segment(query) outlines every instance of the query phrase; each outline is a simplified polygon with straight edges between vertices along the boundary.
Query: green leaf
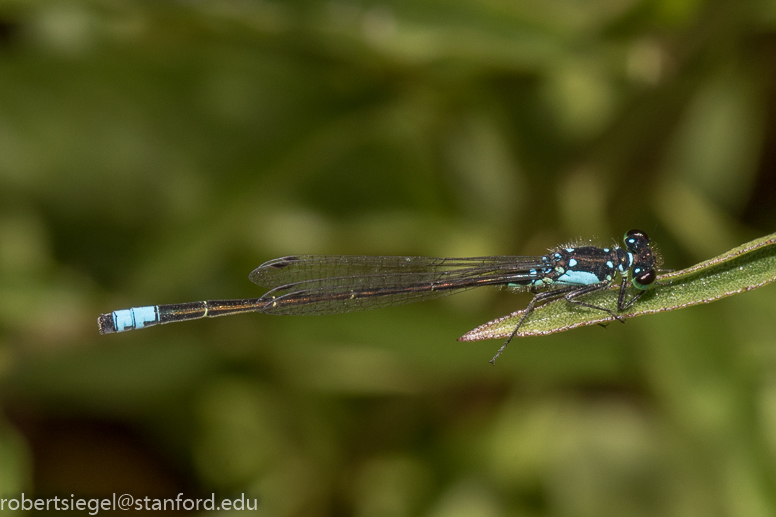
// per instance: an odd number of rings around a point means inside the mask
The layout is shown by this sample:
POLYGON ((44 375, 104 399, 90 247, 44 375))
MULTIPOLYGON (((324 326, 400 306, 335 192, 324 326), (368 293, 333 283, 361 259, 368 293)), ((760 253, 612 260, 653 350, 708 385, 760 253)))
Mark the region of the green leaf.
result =
MULTIPOLYGON (((748 242, 717 257, 683 270, 659 276, 654 287, 644 294, 634 306, 619 316, 626 318, 678 309, 712 301, 763 286, 776 280, 776 233, 748 242)), ((614 321, 613 317, 605 313, 571 304, 562 299, 539 307, 529 314, 516 336, 530 336, 547 335, 572 329, 577 327, 614 321)), ((458 341, 471 341, 509 337, 525 311, 518 311, 479 326, 461 337, 458 341)), ((618 285, 613 285, 610 289, 586 296, 585 302, 616 310, 618 285)))

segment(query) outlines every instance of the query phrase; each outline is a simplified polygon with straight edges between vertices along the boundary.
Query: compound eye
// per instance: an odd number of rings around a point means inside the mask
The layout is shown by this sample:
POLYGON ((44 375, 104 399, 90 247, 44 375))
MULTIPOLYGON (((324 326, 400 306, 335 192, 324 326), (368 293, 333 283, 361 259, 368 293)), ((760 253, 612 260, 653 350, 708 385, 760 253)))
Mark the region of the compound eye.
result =
POLYGON ((645 232, 635 229, 627 231, 624 237, 625 248, 634 253, 640 249, 647 246, 649 242, 649 238, 645 232))
POLYGON ((647 289, 651 284, 655 282, 657 274, 654 269, 650 269, 645 271, 641 271, 640 268, 634 268, 634 275, 632 279, 632 282, 635 287, 642 290, 647 289))
POLYGON ((627 241, 632 238, 634 239, 643 240, 647 243, 651 240, 649 238, 645 231, 636 229, 632 229, 627 231, 624 238, 627 241))

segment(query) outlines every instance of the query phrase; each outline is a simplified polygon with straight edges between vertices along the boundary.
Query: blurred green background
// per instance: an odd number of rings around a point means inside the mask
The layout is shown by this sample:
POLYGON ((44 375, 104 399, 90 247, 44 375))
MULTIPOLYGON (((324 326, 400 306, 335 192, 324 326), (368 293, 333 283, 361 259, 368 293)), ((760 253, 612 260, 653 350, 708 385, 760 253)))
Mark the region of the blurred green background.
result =
POLYGON ((298 253, 464 256, 538 253, 579 237, 609 245, 631 227, 643 229, 660 245, 667 268, 682 269, 776 228, 776 1, 722 0, 505 0, 153 1, 2 1, 0 17, 0 494, 93 496, 127 493, 142 497, 250 493, 261 498, 258 514, 270 516, 776 516, 776 286, 704 306, 546 337, 515 340, 494 368, 488 362, 501 342, 459 343, 455 339, 477 325, 525 306, 530 297, 485 289, 418 305, 327 317, 235 316, 99 337, 97 314, 131 306, 258 296, 262 291, 247 280, 249 272, 267 259, 298 253))

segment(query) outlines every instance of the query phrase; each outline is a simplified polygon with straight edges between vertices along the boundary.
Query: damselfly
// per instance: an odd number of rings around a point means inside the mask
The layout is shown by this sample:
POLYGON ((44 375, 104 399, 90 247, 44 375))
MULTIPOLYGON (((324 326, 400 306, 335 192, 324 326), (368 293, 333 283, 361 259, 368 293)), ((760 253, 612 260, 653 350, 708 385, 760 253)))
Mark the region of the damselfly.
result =
POLYGON ((511 335, 490 362, 495 361, 516 334, 526 318, 538 305, 561 299, 580 307, 606 312, 616 319, 624 321, 618 314, 633 305, 656 279, 659 260, 645 231, 631 230, 624 235, 624 247, 561 246, 542 256, 506 256, 463 258, 299 255, 270 260, 250 273, 251 282, 271 290, 259 298, 194 302, 133 308, 100 315, 98 322, 100 334, 120 332, 173 322, 248 312, 282 315, 309 315, 334 314, 392 306, 426 300, 484 286, 506 286, 510 289, 535 293, 511 335), (621 277, 616 311, 586 302, 584 296, 609 288, 618 273, 621 277), (628 278, 638 293, 627 299, 628 278))

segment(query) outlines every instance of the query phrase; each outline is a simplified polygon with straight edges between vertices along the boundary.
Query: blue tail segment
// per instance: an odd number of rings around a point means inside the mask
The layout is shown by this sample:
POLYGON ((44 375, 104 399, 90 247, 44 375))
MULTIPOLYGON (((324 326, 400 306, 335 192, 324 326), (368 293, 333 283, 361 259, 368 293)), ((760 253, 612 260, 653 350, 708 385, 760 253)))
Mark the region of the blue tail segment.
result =
POLYGON ((115 311, 108 314, 102 314, 98 319, 99 330, 101 334, 120 332, 152 326, 160 323, 157 306, 144 306, 146 307, 133 308, 115 311))

